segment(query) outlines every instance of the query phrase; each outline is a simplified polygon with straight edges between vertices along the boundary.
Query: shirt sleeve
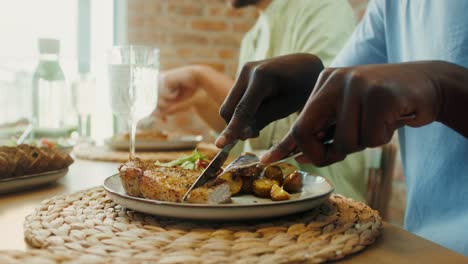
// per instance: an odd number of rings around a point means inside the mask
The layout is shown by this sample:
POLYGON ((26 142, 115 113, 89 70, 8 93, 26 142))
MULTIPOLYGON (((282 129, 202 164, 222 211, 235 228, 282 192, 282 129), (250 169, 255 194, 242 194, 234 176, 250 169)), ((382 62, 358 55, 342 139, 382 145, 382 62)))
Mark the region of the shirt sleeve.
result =
POLYGON ((297 53, 301 52, 314 54, 321 58, 325 66, 328 66, 341 49, 354 30, 356 21, 353 10, 347 1, 313 0, 315 1, 305 0, 289 1, 288 10, 288 18, 283 19, 283 23, 289 23, 290 37, 287 53, 297 53))
POLYGON ((331 64, 331 67, 344 67, 367 64, 379 64, 388 62, 386 45, 384 16, 385 16, 384 7, 384 0, 374 0, 369 3, 365 14, 362 20, 357 27, 350 38, 331 64))

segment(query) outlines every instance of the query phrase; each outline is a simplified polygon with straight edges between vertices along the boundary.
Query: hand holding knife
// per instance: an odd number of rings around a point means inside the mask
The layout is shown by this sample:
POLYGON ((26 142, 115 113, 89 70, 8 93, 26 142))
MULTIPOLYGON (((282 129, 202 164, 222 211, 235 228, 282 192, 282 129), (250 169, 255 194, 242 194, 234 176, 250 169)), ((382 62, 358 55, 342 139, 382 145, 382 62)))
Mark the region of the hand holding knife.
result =
POLYGON ((187 198, 189 193, 194 189, 202 186, 210 180, 215 178, 217 175, 217 173, 221 168, 224 163, 228 157, 231 150, 237 144, 238 140, 234 140, 233 142, 223 147, 221 150, 214 158, 192 185, 185 194, 182 200, 183 203, 187 198))
MULTIPOLYGON (((228 157, 231 150, 238 143, 238 138, 231 143, 223 147, 221 150, 210 163, 192 185, 185 194, 182 200, 182 202, 186 200, 189 193, 194 189, 202 186, 210 180, 215 178, 218 172, 228 157)), ((336 125, 332 124, 326 131, 321 132, 319 136, 321 141, 325 144, 333 144, 333 138, 335 133, 336 125)), ((291 158, 298 158, 304 154, 297 148, 288 154, 281 158, 280 160, 273 162, 273 164, 283 162, 291 158)), ((416 114, 408 114, 410 115, 401 116, 398 120, 406 120, 414 118, 416 114)), ((243 166, 251 166, 256 164, 247 164, 243 166)), ((264 165, 260 164, 258 161, 258 165, 264 165)))

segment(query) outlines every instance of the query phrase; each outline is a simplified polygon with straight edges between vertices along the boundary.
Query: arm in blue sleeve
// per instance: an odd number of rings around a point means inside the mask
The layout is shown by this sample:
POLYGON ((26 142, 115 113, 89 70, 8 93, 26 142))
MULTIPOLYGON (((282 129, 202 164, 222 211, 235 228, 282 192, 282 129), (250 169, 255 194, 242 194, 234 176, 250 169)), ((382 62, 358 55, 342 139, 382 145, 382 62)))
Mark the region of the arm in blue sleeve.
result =
POLYGON ((385 11, 384 0, 374 0, 369 3, 365 15, 343 48, 333 61, 330 67, 344 67, 367 64, 376 64, 387 63, 385 24, 384 22, 385 16, 385 11))

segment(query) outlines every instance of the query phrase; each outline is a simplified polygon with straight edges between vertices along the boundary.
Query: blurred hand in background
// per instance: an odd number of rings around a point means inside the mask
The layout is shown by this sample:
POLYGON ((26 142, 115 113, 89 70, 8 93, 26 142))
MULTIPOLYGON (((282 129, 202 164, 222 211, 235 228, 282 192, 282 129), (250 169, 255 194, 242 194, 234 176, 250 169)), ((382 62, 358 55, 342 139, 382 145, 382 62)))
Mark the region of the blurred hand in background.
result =
POLYGON ((158 104, 155 115, 163 119, 181 112, 191 111, 195 111, 209 127, 218 132, 222 130, 225 126, 224 122, 219 116, 219 108, 232 86, 233 80, 221 73, 207 66, 201 65, 192 65, 166 71, 161 73, 159 87, 159 95, 158 104))

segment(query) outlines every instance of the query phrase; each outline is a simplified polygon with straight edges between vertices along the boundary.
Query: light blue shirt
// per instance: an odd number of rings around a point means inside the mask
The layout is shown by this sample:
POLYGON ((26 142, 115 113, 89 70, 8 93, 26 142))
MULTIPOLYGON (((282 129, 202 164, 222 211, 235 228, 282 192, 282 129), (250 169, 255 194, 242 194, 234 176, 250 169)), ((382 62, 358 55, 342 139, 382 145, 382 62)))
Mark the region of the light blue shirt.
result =
MULTIPOLYGON (((450 128, 440 123, 436 122, 420 128, 402 127, 399 131, 403 163, 407 187, 407 205, 405 217, 405 229, 468 256, 468 140, 450 128)), ((377 0, 370 3, 363 19, 348 42, 332 64, 333 67, 426 60, 442 60, 468 67, 468 0, 377 0)), ((468 111, 460 114, 467 115, 468 111)))

